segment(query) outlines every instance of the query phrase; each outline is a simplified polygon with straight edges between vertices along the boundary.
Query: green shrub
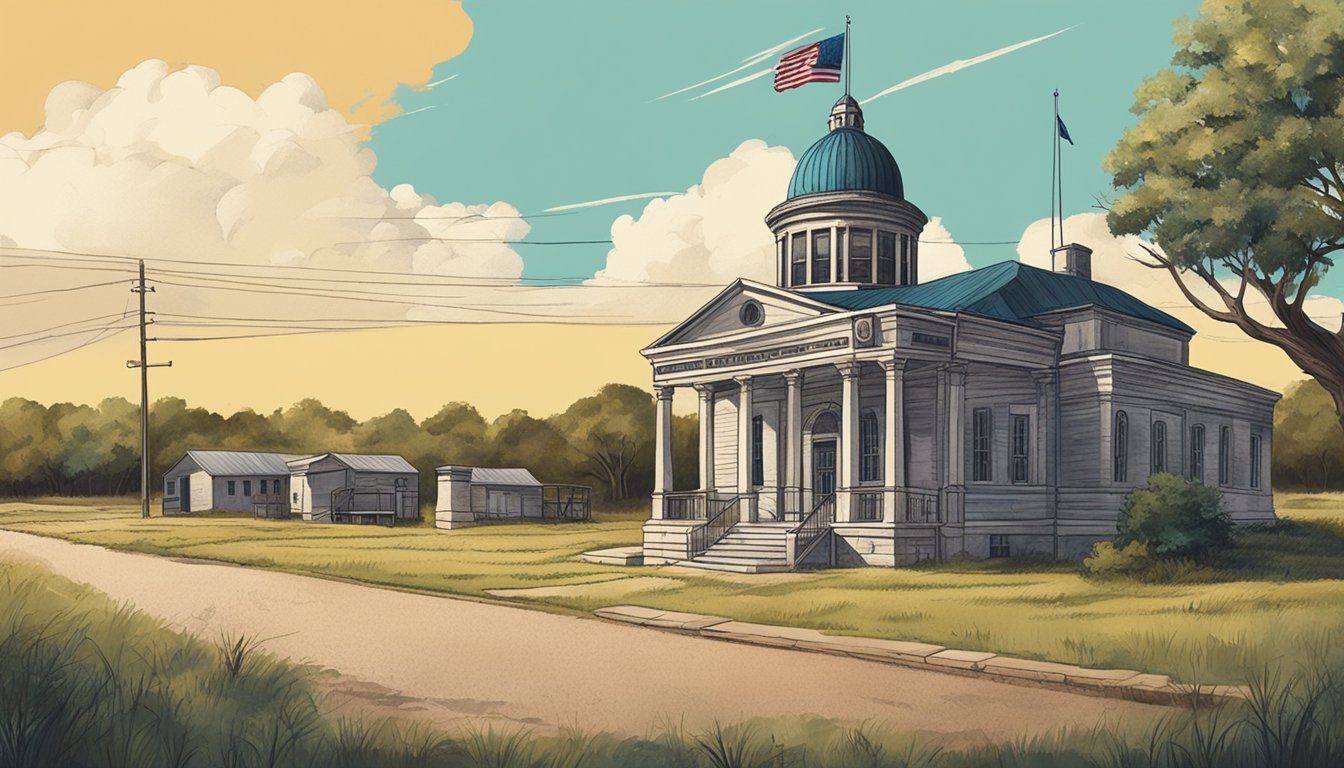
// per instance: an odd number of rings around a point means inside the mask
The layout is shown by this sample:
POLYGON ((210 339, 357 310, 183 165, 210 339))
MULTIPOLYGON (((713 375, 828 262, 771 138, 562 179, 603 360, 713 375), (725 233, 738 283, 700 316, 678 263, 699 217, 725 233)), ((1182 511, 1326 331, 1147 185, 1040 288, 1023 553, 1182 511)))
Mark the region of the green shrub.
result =
POLYGON ((1135 575, 1152 564, 1152 554, 1146 543, 1136 541, 1123 546, 1117 546, 1114 542, 1104 541, 1094 545, 1092 556, 1084 559, 1084 567, 1090 573, 1097 575, 1135 575))
POLYGON ((1151 556, 1164 559, 1199 558, 1231 543, 1233 525, 1230 516, 1222 508, 1220 495, 1217 490, 1169 473, 1159 473, 1151 476, 1146 487, 1136 489, 1127 496, 1119 521, 1115 546, 1123 550, 1135 543, 1144 544, 1151 556))

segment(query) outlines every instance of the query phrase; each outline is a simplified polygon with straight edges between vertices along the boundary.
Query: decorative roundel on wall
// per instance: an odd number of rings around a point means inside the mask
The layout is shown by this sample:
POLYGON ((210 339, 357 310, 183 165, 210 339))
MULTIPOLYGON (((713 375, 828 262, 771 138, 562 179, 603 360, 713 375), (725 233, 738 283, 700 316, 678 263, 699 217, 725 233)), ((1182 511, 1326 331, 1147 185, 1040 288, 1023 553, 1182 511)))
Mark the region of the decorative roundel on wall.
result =
POLYGON ((758 301, 752 300, 748 300, 742 305, 739 313, 739 317, 743 325, 748 326, 756 326, 762 324, 764 317, 764 313, 762 305, 758 301))
POLYGON ((855 320, 854 327, 855 338, 858 345, 863 346, 869 345, 874 341, 876 332, 874 320, 870 317, 862 317, 855 320))

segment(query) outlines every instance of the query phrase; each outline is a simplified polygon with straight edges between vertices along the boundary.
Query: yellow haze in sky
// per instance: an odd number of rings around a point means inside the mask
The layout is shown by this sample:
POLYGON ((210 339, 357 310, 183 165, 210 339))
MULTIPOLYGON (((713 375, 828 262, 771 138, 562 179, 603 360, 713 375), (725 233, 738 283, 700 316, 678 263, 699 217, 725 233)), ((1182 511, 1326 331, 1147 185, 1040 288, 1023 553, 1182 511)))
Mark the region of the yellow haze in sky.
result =
MULTIPOLYGON (((227 415, 245 407, 264 413, 311 396, 361 419, 403 407, 419 420, 449 401, 469 401, 489 418, 519 407, 539 417, 556 413, 610 381, 632 384, 651 391, 651 367, 637 352, 669 329, 651 326, 518 325, 438 326, 199 343, 164 343, 151 346, 152 360, 174 360, 173 368, 151 370, 151 399, 172 395, 227 415)), ((138 356, 134 331, 46 362, 0 373, 0 399, 21 395, 47 404, 59 401, 94 403, 112 394, 138 401, 138 372, 124 368, 126 360, 138 356)), ((1305 377, 1278 349, 1262 343, 1202 341, 1197 334, 1192 345, 1191 364, 1276 390, 1305 377)), ((677 411, 694 413, 694 391, 678 392, 677 411)))
POLYGON ((400 111, 396 105, 385 103, 398 83, 421 84, 429 79, 434 65, 462 53, 472 34, 472 23, 458 0, 403 0, 393 6, 377 3, 333 3, 328 0, 243 0, 214 4, 164 0, 133 0, 129 2, 72 2, 65 0, 5 3, 0 71, 9 73, 0 92, 0 134, 15 130, 29 134, 42 124, 42 109, 51 87, 66 80, 82 80, 103 88, 112 86, 121 74, 148 58, 164 59, 174 70, 190 63, 217 69, 223 82, 255 96, 291 72, 307 72, 324 88, 330 105, 358 122, 373 124, 400 111))

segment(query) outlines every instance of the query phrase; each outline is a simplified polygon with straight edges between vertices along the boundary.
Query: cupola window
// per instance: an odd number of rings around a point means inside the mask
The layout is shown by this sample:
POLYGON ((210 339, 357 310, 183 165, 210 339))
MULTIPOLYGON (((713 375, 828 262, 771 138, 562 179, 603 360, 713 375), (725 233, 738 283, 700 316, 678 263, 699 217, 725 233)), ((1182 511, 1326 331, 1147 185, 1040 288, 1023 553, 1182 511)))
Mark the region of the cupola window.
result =
POLYGON ((868 229, 856 229, 851 230, 850 241, 850 269, 851 279, 855 282, 870 282, 872 274, 872 231, 868 229))
POLYGON ((888 232, 879 233, 877 256, 877 283, 884 285, 890 285, 895 283, 896 273, 896 235, 888 232))
POLYGON ((791 262, 791 284, 796 286, 807 284, 807 266, 806 237, 805 233, 794 233, 790 239, 791 262))
POLYGON ((818 230, 813 233, 813 242, 812 257, 813 261, 811 282, 814 284, 831 282, 830 268, 831 264, 830 230, 818 230))

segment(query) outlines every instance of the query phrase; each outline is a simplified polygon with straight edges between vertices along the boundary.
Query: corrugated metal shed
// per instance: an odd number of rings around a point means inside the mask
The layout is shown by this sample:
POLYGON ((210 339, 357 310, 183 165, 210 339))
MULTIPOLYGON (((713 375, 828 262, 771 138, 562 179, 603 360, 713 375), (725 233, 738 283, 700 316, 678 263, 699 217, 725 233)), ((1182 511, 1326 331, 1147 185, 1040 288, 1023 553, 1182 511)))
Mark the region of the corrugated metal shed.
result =
POLYGON ((479 468, 472 468, 472 483, 484 484, 524 486, 538 486, 542 485, 529 470, 522 468, 479 468))
POLYGON ((200 450, 191 450, 185 455, 190 458, 205 472, 213 476, 280 475, 290 474, 287 461, 300 457, 296 455, 258 452, 200 450))
POLYGON ((1066 309, 1096 306, 1193 334, 1195 330, 1176 318, 1151 306, 1115 287, 1069 274, 1052 272, 1014 261, 1009 261, 916 285, 841 291, 809 292, 807 297, 848 310, 868 309, 887 305, 903 305, 939 310, 971 313, 1029 326, 1039 326, 1035 316, 1066 309))
POLYGON ((397 455, 372 455, 331 453, 330 456, 358 471, 406 473, 415 473, 418 471, 402 457, 397 455))

